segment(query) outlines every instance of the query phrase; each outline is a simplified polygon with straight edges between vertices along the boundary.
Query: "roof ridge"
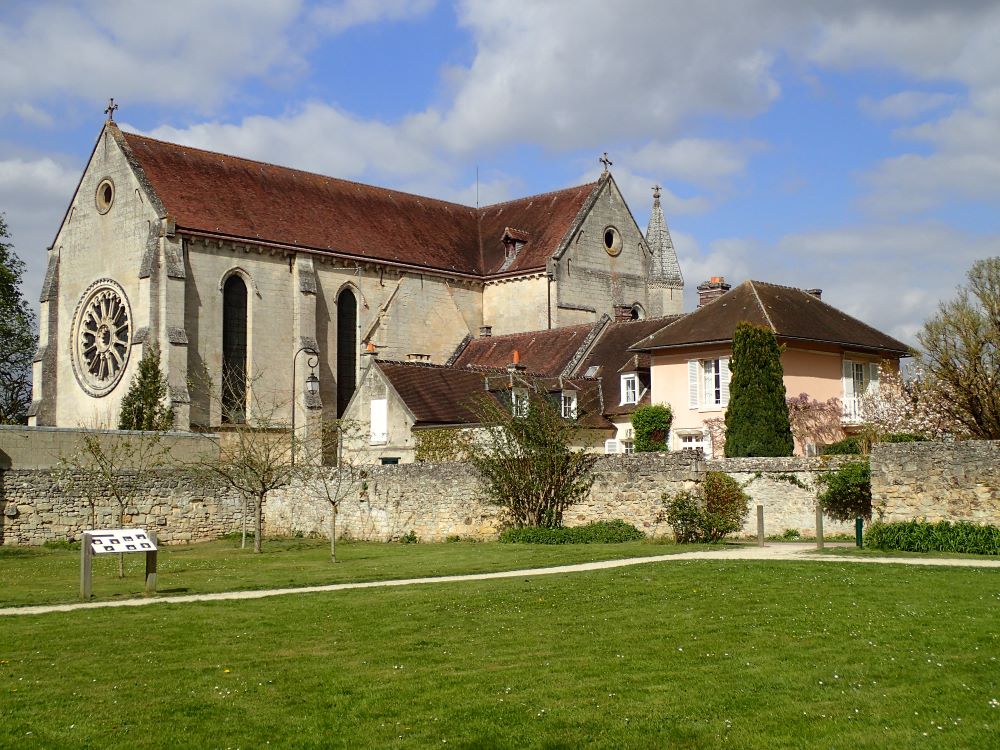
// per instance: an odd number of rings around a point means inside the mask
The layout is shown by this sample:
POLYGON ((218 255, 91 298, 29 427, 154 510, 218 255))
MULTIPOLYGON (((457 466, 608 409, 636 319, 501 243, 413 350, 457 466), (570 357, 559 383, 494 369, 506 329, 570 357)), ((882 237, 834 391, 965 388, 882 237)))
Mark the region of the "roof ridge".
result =
POLYGON ((515 203, 541 198, 587 187, 591 189, 596 185, 598 181, 579 184, 535 194, 487 205, 474 209, 481 212, 515 203))
POLYGON ((579 328, 591 328, 595 325, 596 321, 593 323, 581 323, 564 326, 503 334, 476 337, 473 341, 480 341, 486 339, 506 339, 516 337, 521 337, 530 335, 545 334, 559 332, 564 332, 568 329, 579 328))
POLYGON ((401 190, 343 178, 303 169, 233 154, 173 142, 137 133, 120 131, 125 138, 135 138, 181 149, 185 149, 209 155, 222 157, 296 173, 318 177, 347 185, 351 185, 384 192, 391 194, 430 201, 476 213, 479 209, 464 204, 401 190))
POLYGON ((749 280, 745 283, 749 285, 766 320, 772 331, 772 333, 777 334, 777 330, 772 321, 770 316, 765 307, 758 293, 753 280, 749 280))

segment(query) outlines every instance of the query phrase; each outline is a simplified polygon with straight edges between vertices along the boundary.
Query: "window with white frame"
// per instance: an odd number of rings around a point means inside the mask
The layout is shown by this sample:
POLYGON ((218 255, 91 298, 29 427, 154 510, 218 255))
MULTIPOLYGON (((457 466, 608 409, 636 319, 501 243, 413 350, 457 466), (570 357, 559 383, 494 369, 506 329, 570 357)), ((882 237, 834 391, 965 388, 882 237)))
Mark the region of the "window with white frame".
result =
POLYGON ((621 375, 621 404, 637 404, 639 399, 639 383, 637 374, 633 373, 621 375))
POLYGON ((529 397, 527 388, 515 388, 511 390, 512 408, 512 415, 518 417, 523 417, 527 416, 529 408, 529 397))
POLYGON ((879 363, 873 362, 863 362, 845 359, 843 371, 844 402, 844 417, 850 421, 856 421, 861 419, 861 399, 864 395, 877 391, 879 384, 879 363))
POLYGON ((621 452, 626 454, 630 454, 634 453, 634 441, 630 439, 625 440, 621 441, 621 452))
POLYGON ((729 358, 724 357, 710 359, 688 360, 689 388, 689 409, 718 409, 724 407, 728 404, 730 379, 729 358))
POLYGON ((387 399, 372 399, 370 403, 371 407, 370 416, 370 442, 374 444, 382 444, 386 443, 388 438, 387 429, 387 399))
POLYGON ((577 393, 574 391, 563 391, 561 399, 561 412, 564 419, 576 420, 577 416, 577 393))
POLYGON ((678 433, 678 440, 680 449, 694 449, 699 448, 707 452, 708 448, 708 442, 703 432, 699 431, 687 431, 682 433, 678 433))

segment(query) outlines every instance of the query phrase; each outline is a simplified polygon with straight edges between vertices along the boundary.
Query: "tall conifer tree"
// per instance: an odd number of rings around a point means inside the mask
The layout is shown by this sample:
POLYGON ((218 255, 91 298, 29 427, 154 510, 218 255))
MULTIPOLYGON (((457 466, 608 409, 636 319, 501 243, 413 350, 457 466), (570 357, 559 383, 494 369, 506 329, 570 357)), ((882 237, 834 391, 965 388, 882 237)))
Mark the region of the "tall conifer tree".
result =
POLYGON ((164 431, 171 429, 173 425, 173 412, 166 404, 167 392, 167 385, 160 368, 158 350, 154 347, 150 347, 145 352, 140 362, 139 369, 122 401, 118 429, 164 431))
POLYGON ((730 397, 725 418, 726 430, 725 457, 774 456, 789 456, 793 454, 794 444, 790 424, 779 348, 774 333, 768 328, 741 322, 736 327, 733 337, 733 352, 730 364, 732 375, 730 386, 730 397))

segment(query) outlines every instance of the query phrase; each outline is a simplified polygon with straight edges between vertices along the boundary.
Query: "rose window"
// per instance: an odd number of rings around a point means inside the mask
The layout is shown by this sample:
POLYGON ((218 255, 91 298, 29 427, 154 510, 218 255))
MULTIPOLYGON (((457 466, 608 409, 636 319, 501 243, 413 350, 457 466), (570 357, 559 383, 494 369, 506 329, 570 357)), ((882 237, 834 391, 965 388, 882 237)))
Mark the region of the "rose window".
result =
POLYGON ((129 357, 132 324, 130 311, 124 291, 115 283, 109 280, 102 280, 94 284, 84 296, 78 309, 74 334, 74 368, 81 384, 91 395, 102 396, 111 391, 121 378, 129 357))

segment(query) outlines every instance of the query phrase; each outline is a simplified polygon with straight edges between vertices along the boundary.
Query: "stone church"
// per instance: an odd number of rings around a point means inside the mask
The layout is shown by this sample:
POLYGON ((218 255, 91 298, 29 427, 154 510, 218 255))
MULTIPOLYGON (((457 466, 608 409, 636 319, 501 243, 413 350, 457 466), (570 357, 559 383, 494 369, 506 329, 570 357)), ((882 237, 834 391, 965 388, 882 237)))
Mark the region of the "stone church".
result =
POLYGON ((683 281, 656 192, 649 228, 643 235, 608 169, 593 183, 477 208, 173 144, 122 131, 109 119, 103 128, 51 248, 41 297, 39 347, 35 363, 30 424, 72 427, 116 426, 120 404, 146 347, 158 347, 177 430, 211 430, 264 416, 287 426, 297 409, 301 426, 341 415, 356 387, 366 351, 386 359, 445 363, 467 339, 595 322, 606 314, 614 319, 654 317, 681 312, 683 281))

